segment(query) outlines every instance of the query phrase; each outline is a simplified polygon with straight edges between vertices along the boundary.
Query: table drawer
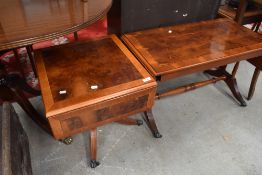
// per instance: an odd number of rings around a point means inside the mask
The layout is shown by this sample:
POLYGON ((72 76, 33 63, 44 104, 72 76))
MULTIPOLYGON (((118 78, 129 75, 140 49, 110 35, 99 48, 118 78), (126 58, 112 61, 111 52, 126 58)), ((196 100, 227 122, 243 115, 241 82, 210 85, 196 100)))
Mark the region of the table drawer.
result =
POLYGON ((145 111, 149 108, 151 108, 153 103, 155 92, 155 88, 151 89, 148 89, 138 93, 131 94, 107 101, 83 108, 52 117, 49 120, 51 127, 56 138, 59 139, 67 137, 77 133, 83 132, 85 130, 91 129, 105 124, 119 120, 124 117, 132 115, 139 112, 145 111))

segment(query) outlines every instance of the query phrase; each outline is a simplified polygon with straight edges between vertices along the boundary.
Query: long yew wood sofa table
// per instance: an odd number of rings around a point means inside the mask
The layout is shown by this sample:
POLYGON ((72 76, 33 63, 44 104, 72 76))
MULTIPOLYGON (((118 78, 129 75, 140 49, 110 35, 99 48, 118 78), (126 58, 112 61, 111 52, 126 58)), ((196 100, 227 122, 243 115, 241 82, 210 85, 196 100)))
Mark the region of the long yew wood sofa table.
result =
POLYGON ((46 113, 46 117, 49 122, 53 136, 57 139, 63 139, 84 131, 90 130, 91 167, 95 167, 99 164, 96 160, 96 128, 105 124, 115 122, 119 122, 123 124, 142 124, 140 120, 136 121, 127 117, 136 113, 145 112, 144 118, 149 127, 156 138, 161 137, 157 129, 151 110, 153 104, 156 91, 156 82, 118 38, 114 35, 102 39, 78 43, 74 43, 43 49, 36 51, 36 64, 46 113))
POLYGON ((246 103, 239 92, 233 70, 232 75, 226 71, 227 64, 256 57, 262 55, 262 40, 261 36, 243 27, 228 19, 217 19, 215 20, 205 21, 194 23, 152 29, 125 34, 121 37, 129 48, 157 81, 163 81, 198 72, 204 71, 214 77, 212 79, 195 83, 174 89, 173 90, 156 95, 157 98, 188 91, 220 80, 224 80, 229 87, 235 97, 240 103, 242 106, 246 106, 246 103))

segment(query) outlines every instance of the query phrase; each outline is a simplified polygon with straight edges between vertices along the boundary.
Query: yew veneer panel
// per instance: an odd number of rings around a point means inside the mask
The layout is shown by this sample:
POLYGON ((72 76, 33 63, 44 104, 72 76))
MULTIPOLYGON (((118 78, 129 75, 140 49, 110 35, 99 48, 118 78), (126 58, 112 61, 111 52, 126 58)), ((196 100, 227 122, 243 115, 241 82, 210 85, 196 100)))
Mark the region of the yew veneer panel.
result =
POLYGON ((227 19, 218 19, 216 20, 204 21, 196 23, 187 24, 165 27, 130 33, 123 35, 122 39, 141 62, 149 71, 154 76, 161 76, 161 80, 168 79, 192 73, 209 69, 213 67, 221 66, 238 61, 253 58, 262 55, 262 39, 261 35, 255 33, 244 27, 240 26, 231 20, 227 19))

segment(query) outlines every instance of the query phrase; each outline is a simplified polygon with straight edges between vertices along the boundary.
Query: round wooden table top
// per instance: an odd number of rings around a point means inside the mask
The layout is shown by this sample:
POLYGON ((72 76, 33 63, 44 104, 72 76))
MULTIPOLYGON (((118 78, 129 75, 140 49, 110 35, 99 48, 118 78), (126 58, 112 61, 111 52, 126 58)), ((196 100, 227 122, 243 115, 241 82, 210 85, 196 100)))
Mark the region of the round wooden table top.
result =
POLYGON ((35 43, 60 37, 77 31, 84 28, 102 18, 107 14, 112 4, 112 0, 0 0, 0 51, 30 45, 35 43))

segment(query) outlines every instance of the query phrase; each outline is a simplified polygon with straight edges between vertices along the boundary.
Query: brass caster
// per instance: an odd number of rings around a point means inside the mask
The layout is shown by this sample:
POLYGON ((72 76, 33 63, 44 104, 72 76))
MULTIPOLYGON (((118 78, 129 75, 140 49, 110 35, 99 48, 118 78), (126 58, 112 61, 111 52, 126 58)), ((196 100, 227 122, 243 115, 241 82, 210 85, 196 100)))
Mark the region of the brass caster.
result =
POLYGON ((101 164, 99 162, 95 160, 91 160, 90 162, 90 166, 91 168, 95 168, 101 164))
POLYGON ((137 120, 137 125, 139 126, 143 125, 143 121, 141 120, 137 120))
POLYGON ((69 145, 73 142, 73 138, 71 137, 70 137, 63 139, 62 142, 67 145, 69 145))
POLYGON ((162 138, 162 135, 158 132, 154 132, 153 135, 155 138, 162 138))

